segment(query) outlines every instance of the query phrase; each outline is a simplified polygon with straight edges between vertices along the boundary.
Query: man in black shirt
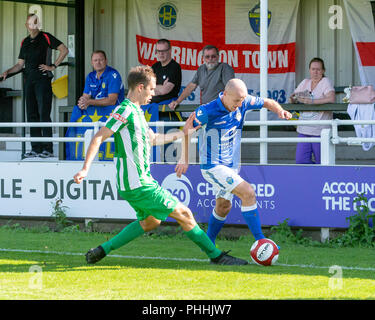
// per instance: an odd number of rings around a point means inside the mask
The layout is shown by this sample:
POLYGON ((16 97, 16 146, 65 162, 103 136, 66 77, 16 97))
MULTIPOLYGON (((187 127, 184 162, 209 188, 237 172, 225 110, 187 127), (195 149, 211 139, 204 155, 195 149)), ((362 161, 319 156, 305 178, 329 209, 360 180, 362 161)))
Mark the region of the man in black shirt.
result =
MULTIPOLYGON (((181 68, 179 64, 171 57, 171 45, 169 40, 165 39, 159 39, 156 44, 156 51, 158 58, 158 62, 152 65, 152 68, 157 78, 156 84, 155 95, 152 99, 151 103, 156 103, 161 104, 161 102, 167 105, 178 97, 181 86, 181 81, 182 77, 181 68)), ((169 115, 171 113, 163 113, 160 118, 166 120, 173 120, 172 116, 166 118, 162 116, 169 115)))
MULTIPOLYGON (((25 25, 30 35, 22 41, 17 64, 2 74, 4 81, 8 74, 20 71, 24 67, 25 76, 24 93, 26 102, 27 122, 52 122, 50 117, 52 101, 52 95, 51 80, 53 76, 52 72, 64 59, 68 53, 68 50, 62 42, 49 33, 40 31, 38 17, 34 14, 29 14, 25 25), (59 55, 53 65, 51 60, 52 54, 52 49, 59 50, 59 55)), ((39 156, 45 158, 53 156, 52 142, 31 142, 32 150, 22 156, 25 158, 30 158, 39 156)), ((30 132, 31 137, 52 137, 52 127, 47 127, 43 128, 31 127, 30 132)))

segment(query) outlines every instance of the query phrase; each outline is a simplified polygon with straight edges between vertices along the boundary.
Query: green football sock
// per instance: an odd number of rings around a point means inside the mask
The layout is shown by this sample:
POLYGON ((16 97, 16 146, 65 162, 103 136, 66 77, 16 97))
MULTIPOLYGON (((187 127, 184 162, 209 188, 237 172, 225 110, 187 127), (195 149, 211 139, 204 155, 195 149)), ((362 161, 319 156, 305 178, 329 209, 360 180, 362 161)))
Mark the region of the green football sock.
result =
POLYGON ((125 227, 121 232, 111 239, 101 245, 107 255, 110 251, 117 249, 133 240, 138 237, 145 233, 144 232, 144 231, 140 224, 138 220, 136 220, 125 227))
POLYGON ((193 241, 196 244, 207 254, 209 258, 214 258, 218 257, 221 253, 221 251, 215 247, 215 246, 204 231, 197 225, 193 228, 193 229, 185 233, 189 239, 193 241))

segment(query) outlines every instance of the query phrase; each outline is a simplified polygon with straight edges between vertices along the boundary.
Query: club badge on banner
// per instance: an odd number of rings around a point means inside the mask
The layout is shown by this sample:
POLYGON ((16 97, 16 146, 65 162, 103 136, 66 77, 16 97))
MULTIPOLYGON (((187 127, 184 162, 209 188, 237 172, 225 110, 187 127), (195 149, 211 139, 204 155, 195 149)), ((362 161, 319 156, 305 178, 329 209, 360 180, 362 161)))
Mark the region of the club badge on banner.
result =
MULTIPOLYGON (((170 40, 172 45, 172 56, 182 67, 182 87, 186 86, 192 79, 197 68, 203 63, 202 48, 208 44, 216 45, 220 51, 220 61, 225 62, 232 66, 237 77, 245 81, 248 87, 250 94, 259 95, 260 51, 259 39, 260 35, 260 7, 259 0, 216 0, 214 7, 211 0, 199 0, 186 1, 178 0, 171 2, 164 1, 146 0, 141 2, 133 0, 134 15, 137 23, 137 32, 136 36, 138 57, 139 62, 146 65, 151 65, 157 61, 155 49, 157 39, 166 38, 170 40)), ((268 0, 268 71, 269 75, 268 88, 268 96, 276 100, 280 103, 285 103, 295 87, 295 54, 296 24, 299 0, 268 0)), ((186 99, 185 104, 200 104, 198 88, 191 96, 186 99)))

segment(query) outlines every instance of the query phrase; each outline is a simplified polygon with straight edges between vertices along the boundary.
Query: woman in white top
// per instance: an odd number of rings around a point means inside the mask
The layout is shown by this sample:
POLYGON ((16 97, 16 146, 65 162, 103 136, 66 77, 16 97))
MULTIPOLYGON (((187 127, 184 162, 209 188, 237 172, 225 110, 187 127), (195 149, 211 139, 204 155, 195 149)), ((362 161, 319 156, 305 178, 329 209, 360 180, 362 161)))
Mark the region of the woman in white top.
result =
MULTIPOLYGON (((298 86, 290 98, 290 103, 316 104, 335 103, 335 91, 331 81, 324 75, 325 70, 324 61, 321 59, 316 57, 311 60, 309 64, 310 79, 304 79, 298 86)), ((320 143, 298 143, 296 151, 296 164, 320 164, 320 143), (314 155, 314 160, 312 159, 312 155, 314 155)), ((319 137, 322 129, 331 127, 329 126, 318 125, 316 126, 297 126, 298 137, 319 137)), ((301 112, 299 119, 302 120, 331 120, 333 116, 332 112, 328 111, 316 112, 318 111, 312 111, 308 112, 301 112)))

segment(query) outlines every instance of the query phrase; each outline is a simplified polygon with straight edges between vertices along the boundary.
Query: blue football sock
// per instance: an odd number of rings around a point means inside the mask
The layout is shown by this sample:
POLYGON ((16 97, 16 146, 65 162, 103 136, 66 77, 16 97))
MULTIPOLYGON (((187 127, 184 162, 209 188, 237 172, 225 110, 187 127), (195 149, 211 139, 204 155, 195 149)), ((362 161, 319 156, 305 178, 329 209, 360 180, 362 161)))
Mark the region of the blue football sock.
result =
POLYGON ((263 234, 261 229, 261 225, 259 215, 257 208, 257 207, 256 203, 255 205, 248 207, 241 207, 242 214, 247 224, 255 239, 256 240, 258 240, 266 237, 263 234))
POLYGON ((218 234, 222 228, 225 222, 225 218, 218 216, 214 208, 213 211, 209 219, 208 225, 207 234, 211 241, 215 244, 215 241, 218 234))

